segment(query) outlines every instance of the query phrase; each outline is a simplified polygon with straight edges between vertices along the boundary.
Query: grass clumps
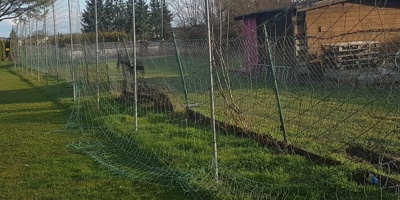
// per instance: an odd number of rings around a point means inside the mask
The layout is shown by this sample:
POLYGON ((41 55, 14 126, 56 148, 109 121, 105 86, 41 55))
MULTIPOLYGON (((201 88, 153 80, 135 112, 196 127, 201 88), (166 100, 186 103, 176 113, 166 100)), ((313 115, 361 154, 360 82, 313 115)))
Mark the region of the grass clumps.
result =
POLYGON ((133 118, 126 114, 105 116, 101 118, 105 125, 105 135, 116 140, 125 145, 122 149, 130 149, 130 155, 135 158, 128 162, 124 161, 125 165, 117 160, 107 160, 111 163, 122 168, 127 165, 134 168, 139 166, 143 173, 135 175, 151 182, 163 183, 174 187, 178 184, 193 196, 205 196, 210 195, 214 198, 221 199, 229 199, 233 198, 248 199, 260 198, 268 196, 272 198, 298 198, 317 199, 322 197, 329 198, 339 198, 358 197, 362 196, 366 198, 392 198, 396 195, 384 190, 382 194, 378 187, 372 186, 360 185, 353 180, 353 169, 346 166, 340 166, 332 167, 315 164, 300 156, 277 152, 260 146, 255 142, 251 140, 228 135, 218 135, 219 182, 215 183, 213 179, 213 173, 211 139, 211 130, 196 124, 191 124, 175 114, 169 114, 153 112, 149 112, 139 118, 139 131, 133 132, 133 118), (156 174, 161 178, 154 181, 156 174), (161 180, 162 178, 171 180, 161 180))

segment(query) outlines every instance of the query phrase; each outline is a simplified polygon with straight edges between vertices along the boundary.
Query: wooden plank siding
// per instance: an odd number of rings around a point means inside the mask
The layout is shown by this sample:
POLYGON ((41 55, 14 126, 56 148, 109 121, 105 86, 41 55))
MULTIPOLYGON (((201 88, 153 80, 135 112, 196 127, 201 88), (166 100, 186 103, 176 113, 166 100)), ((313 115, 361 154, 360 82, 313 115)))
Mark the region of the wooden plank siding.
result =
POLYGON ((308 52, 311 55, 318 56, 322 53, 321 46, 322 45, 356 41, 377 41, 381 43, 384 51, 390 51, 394 43, 399 43, 400 37, 400 9, 400 1, 391 2, 391 7, 376 7, 372 2, 370 3, 364 4, 365 0, 363 4, 347 2, 339 3, 318 8, 314 8, 306 11, 306 29, 308 52))

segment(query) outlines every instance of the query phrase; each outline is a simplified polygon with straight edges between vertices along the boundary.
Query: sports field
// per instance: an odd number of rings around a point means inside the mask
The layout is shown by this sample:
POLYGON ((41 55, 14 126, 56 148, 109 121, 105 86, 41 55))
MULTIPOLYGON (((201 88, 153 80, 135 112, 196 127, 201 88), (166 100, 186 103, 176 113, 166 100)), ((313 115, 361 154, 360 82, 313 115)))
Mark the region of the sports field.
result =
POLYGON ((37 82, 34 78, 30 79, 30 75, 22 74, 12 68, 12 63, 0 62, 0 195, 0 199, 165 199, 165 197, 173 197, 173 199, 186 199, 185 195, 180 189, 168 188, 147 184, 137 183, 110 175, 105 168, 99 165, 92 159, 67 146, 72 142, 76 142, 79 138, 78 134, 65 131, 64 127, 70 112, 69 107, 73 104, 72 99, 67 97, 68 93, 62 94, 69 89, 67 84, 61 84, 59 90, 50 86, 46 87, 44 82, 37 82))

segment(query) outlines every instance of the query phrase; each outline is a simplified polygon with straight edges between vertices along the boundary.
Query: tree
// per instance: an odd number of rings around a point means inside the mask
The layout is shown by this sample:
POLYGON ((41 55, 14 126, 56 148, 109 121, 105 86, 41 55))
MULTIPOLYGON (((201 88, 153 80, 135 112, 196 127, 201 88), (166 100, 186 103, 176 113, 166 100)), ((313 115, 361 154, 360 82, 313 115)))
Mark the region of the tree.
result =
POLYGON ((258 12, 274 8, 282 7, 287 6, 293 3, 292 0, 271 0, 267 1, 263 0, 251 0, 253 1, 245 0, 237 0, 233 1, 227 0, 221 0, 224 5, 226 5, 225 8, 226 10, 228 6, 230 9, 229 11, 232 17, 251 13, 258 12))
POLYGON ((0 22, 7 19, 12 19, 17 18, 24 14, 25 13, 29 12, 34 13, 38 13, 42 10, 41 9, 39 9, 49 5, 52 1, 53 0, 20 0, 2 1, 0 0, 0 22))
MULTIPOLYGON (((245 14, 252 13, 274 8, 286 6, 291 4, 292 0, 212 0, 210 7, 214 9, 211 12, 211 19, 214 29, 215 35, 220 31, 219 36, 234 36, 238 34, 240 24, 234 22, 233 17, 245 14), (224 29, 221 31, 220 27, 224 29)), ((198 33, 201 28, 205 33, 205 18, 204 1, 192 0, 181 0, 179 1, 174 1, 171 3, 173 10, 175 19, 177 23, 178 27, 185 28, 185 30, 195 30, 187 32, 191 34, 196 32, 199 37, 203 35, 198 33)), ((193 35, 183 36, 180 37, 188 37, 193 35)))
POLYGON ((149 7, 150 7, 149 20, 153 27, 152 28, 152 34, 153 38, 160 38, 161 36, 161 15, 162 9, 161 11, 161 6, 159 0, 150 0, 149 7))
POLYGON ((192 0, 183 0, 181 1, 172 1, 171 4, 175 14, 174 16, 177 23, 178 27, 196 27, 200 25, 205 23, 205 14, 204 1, 192 0))
POLYGON ((120 32, 124 32, 128 29, 126 27, 129 22, 127 8, 127 6, 124 0, 115 0, 115 8, 114 10, 115 14, 115 18, 114 25, 116 30, 114 30, 120 32))
POLYGON ((104 25, 104 31, 114 31, 116 28, 116 23, 115 25, 116 19, 116 9, 117 7, 113 4, 115 3, 114 0, 105 0, 104 3, 103 13, 101 13, 102 17, 102 21, 104 25))
POLYGON ((167 5, 166 3, 165 5, 165 0, 161 0, 164 1, 162 8, 163 6, 163 28, 164 38, 172 37, 172 25, 173 15, 171 11, 167 5))
POLYGON ((162 39, 166 38, 171 37, 171 33, 172 25, 171 26, 172 18, 172 14, 170 10, 168 8, 167 4, 165 4, 164 0, 151 0, 149 4, 150 10, 150 23, 152 26, 152 34, 153 38, 162 38, 162 39))
POLYGON ((18 54, 17 53, 18 51, 17 50, 18 46, 17 48, 18 43, 17 38, 18 40, 17 33, 14 29, 14 27, 13 27, 10 33, 11 44, 9 45, 11 45, 11 49, 12 53, 11 52, 11 57, 17 57, 18 54))
MULTIPOLYGON (((95 25, 96 27, 95 20, 95 0, 86 0, 86 7, 82 14, 82 19, 81 23, 82 27, 82 31, 87 33, 90 32, 95 32, 95 25)), ((104 9, 103 2, 102 0, 97 0, 98 29, 100 31, 105 31, 105 26, 104 22, 103 9, 104 9)))
MULTIPOLYGON (((136 32, 137 38, 142 40, 146 40, 150 37, 150 33, 152 28, 151 24, 149 22, 149 9, 146 0, 138 0, 136 1, 135 2, 135 10, 136 28, 136 32)), ((127 4, 128 14, 129 19, 127 28, 126 32, 132 32, 132 6, 132 2, 133 1, 129 0, 127 4)))
MULTIPOLYGON (((292 4, 292 0, 271 0, 267 1, 261 0, 255 0, 251 1, 245 0, 238 0, 234 1, 226 0, 221 0, 224 5, 224 9, 231 19, 234 17, 251 13, 259 12, 275 8, 279 8, 286 7, 292 4)), ((241 24, 233 21, 234 20, 230 20, 227 24, 231 28, 232 32, 227 34, 238 35, 240 31, 241 24)))

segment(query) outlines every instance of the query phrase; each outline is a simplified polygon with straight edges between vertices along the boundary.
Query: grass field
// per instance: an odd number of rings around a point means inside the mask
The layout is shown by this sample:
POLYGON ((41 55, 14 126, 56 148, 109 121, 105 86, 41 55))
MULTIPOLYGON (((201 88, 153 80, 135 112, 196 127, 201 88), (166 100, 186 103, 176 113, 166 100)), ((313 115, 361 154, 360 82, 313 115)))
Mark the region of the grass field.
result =
POLYGON ((112 176, 106 169, 87 156, 67 147, 70 143, 75 142, 79 139, 79 135, 65 132, 64 127, 70 113, 69 107, 73 104, 70 93, 71 88, 65 84, 60 85, 60 94, 53 81, 47 88, 43 82, 36 82, 36 78, 28 75, 21 75, 12 68, 12 63, 2 62, 0 66, 0 179, 0 199, 164 199, 168 198, 175 199, 187 199, 183 191, 176 188, 166 188, 155 185, 135 182, 119 177, 112 176))
MULTIPOLYGON (((249 138, 240 138, 218 131, 218 144, 220 171, 220 183, 213 183, 211 159, 211 131, 208 125, 187 122, 182 114, 185 102, 179 69, 174 57, 153 57, 140 60, 146 66, 145 79, 147 84, 160 88, 168 94, 175 107, 175 113, 152 107, 139 107, 139 132, 133 132, 133 104, 126 105, 118 98, 121 91, 121 68, 117 68, 114 61, 110 61, 108 67, 102 63, 99 70, 100 94, 100 110, 96 105, 96 75, 93 64, 87 72, 85 65, 78 65, 78 76, 84 88, 79 104, 72 105, 78 120, 88 120, 74 125, 84 129, 85 140, 77 134, 51 133, 57 136, 67 137, 64 142, 76 150, 64 149, 73 155, 78 149, 101 165, 99 175, 115 180, 104 171, 125 179, 116 179, 122 181, 130 180, 133 187, 127 193, 136 195, 136 187, 144 188, 135 181, 145 184, 146 189, 136 198, 163 198, 178 199, 182 198, 225 199, 283 198, 328 199, 396 199, 399 195, 367 184, 367 178, 358 170, 384 174, 378 167, 349 158, 345 151, 349 145, 361 146, 373 144, 374 150, 398 155, 398 139, 391 131, 395 129, 398 121, 398 104, 389 102, 397 102, 399 96, 378 96, 387 92, 381 89, 339 88, 335 85, 316 84, 312 85, 282 85, 281 98, 287 123, 288 136, 291 143, 308 151, 344 162, 344 165, 319 165, 302 156, 278 152, 261 146, 249 138), (155 190, 160 192, 156 195, 151 192, 155 190), (153 185, 163 185, 167 188, 153 185)), ((282 140, 277 112, 276 101, 271 83, 267 83, 261 77, 250 77, 241 73, 231 73, 232 99, 226 99, 227 91, 227 79, 219 80, 223 86, 216 91, 216 116, 218 120, 241 126, 261 134, 270 134, 278 141, 282 140), (234 120, 235 114, 228 108, 229 102, 233 102, 241 109, 242 121, 234 120)), ((207 65, 202 58, 184 60, 184 70, 190 102, 198 105, 192 109, 205 115, 209 115, 209 82, 207 65)), ((67 108, 71 105, 72 89, 66 85, 61 85, 61 95, 57 93, 57 87, 44 87, 43 83, 35 83, 36 78, 28 74, 20 75, 9 68, 3 69, 11 75, 18 77, 25 83, 33 86, 45 95, 39 97, 52 99, 57 106, 67 108)), ((68 66, 61 69, 63 77, 69 77, 68 66)), ((390 177, 398 179, 398 173, 390 173, 390 177)), ((66 108, 64 121, 70 112, 66 108)))
MULTIPOLYGON (((356 87, 352 85, 340 84, 328 80, 319 82, 308 82, 297 84, 289 84, 279 83, 281 100, 286 126, 287 135, 290 142, 310 151, 327 156, 333 153, 343 154, 347 145, 365 146, 370 144, 376 151, 393 154, 397 157, 400 150, 400 135, 398 134, 400 109, 399 103, 400 101, 399 88, 384 86, 356 87)), ((227 80, 220 78, 221 89, 215 86, 215 96, 216 118, 227 123, 235 124, 260 133, 268 133, 278 140, 282 140, 279 118, 274 90, 271 80, 266 80, 262 77, 253 77, 240 73, 235 73, 233 67, 229 73, 229 83, 232 87, 231 92, 226 88, 227 80), (233 102, 239 112, 234 112, 231 107, 233 102)), ((175 57, 152 57, 141 60, 146 67, 146 82, 166 88, 168 92, 172 92, 170 96, 176 108, 183 110, 184 101, 182 82, 178 66, 175 57)), ((189 103, 198 103, 198 106, 192 109, 209 116, 209 77, 206 60, 198 58, 182 59, 189 100, 189 103)), ((219 73, 222 78, 222 72, 216 70, 215 74, 219 73)), ((215 78, 215 83, 219 79, 215 78)))
MULTIPOLYGON (((174 114, 159 109, 139 107, 139 131, 134 133, 133 128, 134 121, 132 105, 128 101, 126 106, 116 98, 105 94, 101 100, 100 113, 95 109, 93 103, 93 96, 87 96, 82 99, 79 112, 87 121, 83 125, 91 125, 100 140, 108 137, 109 143, 90 141, 87 146, 77 146, 83 151, 106 166, 115 173, 129 178, 173 186, 180 185, 193 196, 208 199, 208 191, 213 198, 222 199, 254 199, 265 195, 271 198, 284 198, 293 199, 297 198, 314 199, 324 198, 329 199, 371 199, 380 198, 389 199, 396 198, 396 195, 376 187, 357 183, 355 179, 367 180, 362 175, 356 174, 359 165, 353 163, 340 166, 322 166, 314 163, 301 156, 277 152, 260 146, 254 140, 218 133, 219 159, 221 181, 215 185, 212 180, 211 151, 210 143, 211 133, 210 127, 197 124, 186 123, 183 116, 179 116, 183 103, 181 92, 182 87, 177 68, 173 68, 173 58, 153 58, 145 61, 146 69, 146 81, 159 87, 165 85, 169 87, 174 105, 181 108, 174 114), (136 168, 142 172, 137 173, 136 168)), ((234 91, 235 95, 247 94, 244 88, 251 87, 260 91, 253 94, 255 103, 260 104, 267 99, 273 101, 274 97, 272 92, 263 92, 265 84, 254 81, 255 85, 242 84, 242 88, 234 91)), ((201 105, 193 109, 207 114, 207 103, 201 104, 201 101, 207 102, 207 88, 206 84, 200 89, 193 88, 200 85, 192 84, 191 100, 198 100, 201 105)), ((268 111, 264 108, 256 110, 258 121, 269 112, 276 111, 275 103, 268 111)), ((196 70, 191 69, 187 74, 198 72, 206 74, 206 69, 196 70)), ((284 101, 290 101, 297 92, 292 91, 284 101)), ((216 107, 220 111, 224 110, 224 104, 220 102, 216 107)), ((218 119, 228 121, 230 118, 221 114, 218 119)), ((271 124, 265 123, 265 127, 277 124, 271 120, 271 124)), ((204 74, 200 81, 207 82, 204 74)), ((311 144, 321 145, 318 140, 311 144)), ((325 149, 317 149, 319 154, 325 149)))

